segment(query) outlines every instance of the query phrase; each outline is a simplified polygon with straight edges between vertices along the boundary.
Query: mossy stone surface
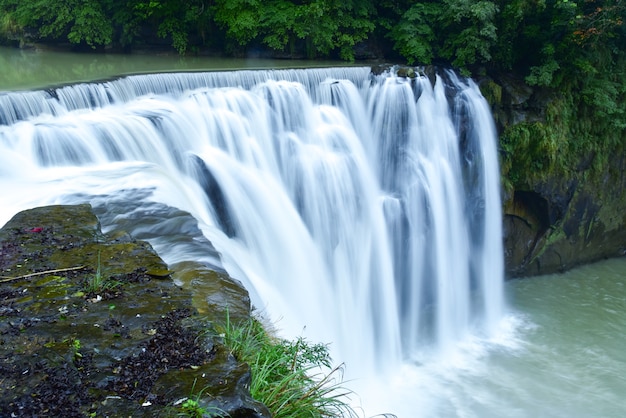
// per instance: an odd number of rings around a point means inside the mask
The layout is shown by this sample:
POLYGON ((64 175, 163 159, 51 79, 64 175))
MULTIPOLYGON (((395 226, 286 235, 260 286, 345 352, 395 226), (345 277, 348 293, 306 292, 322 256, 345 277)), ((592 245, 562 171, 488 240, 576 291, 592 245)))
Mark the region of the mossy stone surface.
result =
POLYGON ((124 233, 112 238, 101 233, 99 223, 88 205, 43 207, 19 213, 0 230, 0 379, 0 416, 58 416, 69 417, 102 416, 163 417, 177 415, 176 400, 194 396, 207 408, 218 408, 234 416, 269 416, 269 412, 250 397, 245 378, 248 367, 223 353, 224 349, 209 317, 224 319, 225 306, 202 304, 203 316, 194 305, 194 300, 201 301, 199 294, 191 289, 192 283, 214 281, 212 301, 225 301, 239 299, 244 301, 239 314, 246 314, 247 291, 240 287, 235 298, 236 282, 200 269, 186 269, 187 283, 172 279, 174 272, 164 263, 147 242, 134 240, 124 233), (229 283, 230 288, 220 297, 220 286, 229 283), (101 279, 101 287, 91 286, 96 275, 101 279), (219 399, 210 393, 220 393, 219 399))

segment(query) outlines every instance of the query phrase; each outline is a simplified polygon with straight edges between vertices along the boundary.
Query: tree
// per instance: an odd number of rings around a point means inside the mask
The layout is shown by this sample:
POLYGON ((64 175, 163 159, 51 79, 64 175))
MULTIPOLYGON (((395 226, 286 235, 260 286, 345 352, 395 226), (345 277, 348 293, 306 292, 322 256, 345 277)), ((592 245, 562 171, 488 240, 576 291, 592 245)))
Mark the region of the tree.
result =
POLYGON ((111 43, 113 34, 112 22, 105 13, 100 2, 87 0, 61 0, 57 1, 43 0, 33 0, 28 2, 13 0, 5 0, 0 3, 0 9, 12 17, 20 27, 35 30, 38 37, 56 39, 64 37, 73 44, 85 44, 93 48, 99 45, 111 43))
POLYGON ((350 60, 354 58, 353 46, 366 38, 375 29, 372 20, 373 6, 369 1, 309 0, 300 1, 280 0, 273 0, 262 2, 258 0, 216 0, 214 6, 215 20, 225 29, 227 36, 243 47, 254 42, 259 42, 275 50, 293 53, 297 43, 303 41, 307 57, 327 56, 336 50, 342 58, 350 60))
POLYGON ((443 26, 445 32, 451 34, 443 42, 441 53, 443 57, 449 60, 454 67, 465 68, 471 65, 488 63, 492 57, 492 52, 497 40, 497 29, 495 23, 495 18, 499 8, 493 1, 485 0, 443 0, 443 26))
POLYGON ((129 28, 133 28, 128 33, 135 33, 138 25, 146 25, 155 28, 157 35, 163 38, 171 37, 173 47, 181 54, 185 53, 189 45, 189 35, 201 32, 201 26, 208 23, 209 17, 209 9, 202 0, 184 0, 180 1, 170 0, 135 0, 127 4, 133 5, 130 10, 129 28))
POLYGON ((497 42, 497 31, 495 20, 499 7, 493 1, 485 0, 442 0, 438 1, 421 1, 411 4, 398 21, 391 29, 390 36, 395 42, 395 48, 411 63, 418 62, 424 64, 428 64, 435 60, 444 60, 454 66, 467 70, 468 67, 489 62, 492 57, 492 51, 497 42))
POLYGON ((441 19, 442 13, 442 8, 440 3, 416 3, 407 10, 402 15, 398 23, 393 26, 389 35, 395 42, 394 47, 400 54, 406 58, 409 64, 417 63, 426 64, 431 64, 436 53, 435 40, 436 42, 437 21, 441 19))

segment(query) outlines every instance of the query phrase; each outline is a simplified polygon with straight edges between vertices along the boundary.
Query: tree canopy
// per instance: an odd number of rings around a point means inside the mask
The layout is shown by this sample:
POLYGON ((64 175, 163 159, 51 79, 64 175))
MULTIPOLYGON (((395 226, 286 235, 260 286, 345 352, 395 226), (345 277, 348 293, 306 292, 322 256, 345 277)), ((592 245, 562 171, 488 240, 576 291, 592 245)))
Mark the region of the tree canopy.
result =
POLYGON ((333 57, 348 60, 355 60, 355 46, 362 42, 376 47, 392 58, 400 58, 411 64, 447 63, 468 73, 499 70, 515 71, 524 76, 531 85, 556 86, 565 79, 581 74, 592 75, 598 71, 597 65, 611 65, 624 55, 626 47, 625 29, 626 3, 622 0, 384 0, 42 0, 0 0, 0 33, 6 38, 27 37, 35 40, 63 42, 95 48, 110 45, 127 48, 140 44, 147 35, 159 35, 181 53, 188 53, 207 46, 226 52, 245 53, 246 49, 264 48, 289 56, 299 53, 311 58, 333 57))

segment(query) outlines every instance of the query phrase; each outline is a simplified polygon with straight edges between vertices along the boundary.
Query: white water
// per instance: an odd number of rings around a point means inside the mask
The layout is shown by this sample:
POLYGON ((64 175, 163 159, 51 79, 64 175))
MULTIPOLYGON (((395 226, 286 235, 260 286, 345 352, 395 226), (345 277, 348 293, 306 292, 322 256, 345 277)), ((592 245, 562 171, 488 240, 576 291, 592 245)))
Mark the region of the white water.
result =
POLYGON ((21 209, 52 203, 92 202, 107 229, 121 223, 134 224, 134 235, 150 235, 154 246, 168 263, 191 258, 223 267, 247 286, 256 307, 270 317, 285 336, 303 335, 311 340, 331 343, 332 358, 346 363, 347 378, 362 398, 366 416, 389 411, 403 417, 428 415, 428 397, 418 396, 425 369, 456 370, 468 358, 498 343, 504 316, 499 182, 495 133, 487 105, 474 84, 447 73, 437 79, 433 88, 427 76, 412 81, 388 75, 373 77, 367 68, 263 71, 135 76, 105 83, 69 86, 48 92, 0 94, 0 152, 0 225, 21 209), (158 230, 159 226, 142 224, 143 219, 164 207, 160 203, 191 212, 203 234, 222 255, 219 261, 206 243, 206 253, 176 244, 185 230, 158 230))

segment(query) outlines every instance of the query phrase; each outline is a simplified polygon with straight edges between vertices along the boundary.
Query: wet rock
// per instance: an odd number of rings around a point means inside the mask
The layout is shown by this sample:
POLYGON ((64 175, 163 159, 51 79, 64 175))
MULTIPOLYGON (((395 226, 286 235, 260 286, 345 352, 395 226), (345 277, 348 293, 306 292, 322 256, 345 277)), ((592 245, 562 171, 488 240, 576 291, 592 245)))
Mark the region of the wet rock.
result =
POLYGON ((224 348, 212 327, 214 322, 223 321, 228 310, 238 317, 245 317, 251 311, 247 292, 224 273, 212 273, 208 268, 191 263, 183 263, 175 268, 166 265, 147 242, 134 240, 124 233, 112 238, 101 233, 99 222, 89 205, 40 207, 17 214, 0 232, 0 416, 30 417, 35 416, 83 417, 88 415, 148 417, 175 416, 181 411, 179 401, 184 398, 197 399, 200 404, 236 416, 271 416, 266 408, 249 397, 249 366, 237 362, 224 348), (194 286, 207 291, 206 295, 191 290, 194 286))
POLYGON ((626 175, 622 175, 622 179, 614 183, 609 187, 599 187, 592 183, 566 182, 553 179, 535 186, 533 191, 516 191, 505 206, 504 215, 505 251, 505 263, 508 277, 518 277, 552 273, 565 271, 579 265, 626 254, 626 216, 623 211, 626 204, 626 175))
POLYGON ((193 304, 203 316, 214 322, 224 321, 227 315, 236 322, 249 318, 251 313, 251 301, 248 293, 240 282, 224 273, 215 271, 200 263, 194 262, 182 262, 172 265, 173 272, 172 277, 184 287, 190 289, 192 296, 193 304))
POLYGON ((418 74, 417 73, 414 68, 405 66, 402 66, 398 68, 396 73, 398 77, 409 78, 416 78, 418 74))
MULTIPOLYGON (((539 147, 538 142, 532 142, 526 147, 510 149, 511 141, 505 139, 501 144, 504 177, 503 212, 505 263, 507 278, 561 272, 579 265, 626 254, 626 217, 623 210, 626 205, 626 158, 621 147, 616 147, 612 155, 598 155, 589 148, 567 153, 558 146, 553 149, 539 147), (514 170, 506 164, 519 164, 514 170)), ((511 129, 517 126, 550 128, 560 117, 567 118, 566 114, 560 115, 559 97, 551 89, 529 86, 522 79, 509 74, 499 74, 496 79, 484 78, 478 81, 483 94, 489 101, 499 134, 516 131, 511 129), (553 113, 552 119, 548 117, 550 107, 553 113)), ((581 134, 570 127, 560 140, 581 134)), ((535 141, 541 133, 529 128, 528 140, 535 141)), ((518 141, 525 137, 520 135, 518 141)))
POLYGON ((218 413, 227 413, 229 417, 240 417, 253 418, 270 417, 271 413, 263 404, 253 399, 250 395, 249 389, 251 377, 249 366, 236 360, 227 348, 218 343, 214 345, 212 350, 213 360, 208 364, 190 369, 180 369, 164 375, 160 377, 154 386, 156 392, 170 392, 176 389, 179 393, 202 394, 197 400, 200 406, 206 410, 218 413))
POLYGON ((520 186, 505 195, 504 210, 504 241, 506 273, 508 277, 519 277, 562 272, 580 265, 626 254, 626 217, 623 209, 626 205, 626 177, 624 157, 620 155, 609 156, 609 163, 599 172, 572 172, 567 176, 551 172, 520 186))

